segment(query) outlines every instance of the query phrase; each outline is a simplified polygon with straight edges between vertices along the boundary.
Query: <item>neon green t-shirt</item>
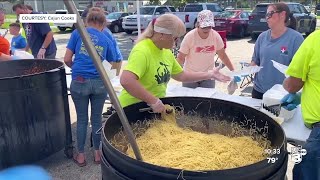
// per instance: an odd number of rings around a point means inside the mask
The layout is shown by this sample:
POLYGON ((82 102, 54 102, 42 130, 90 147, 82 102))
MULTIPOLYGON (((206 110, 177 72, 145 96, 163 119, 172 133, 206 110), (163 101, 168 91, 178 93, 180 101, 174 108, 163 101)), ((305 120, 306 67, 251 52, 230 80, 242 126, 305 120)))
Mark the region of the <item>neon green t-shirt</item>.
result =
MULTIPOLYGON (((169 82, 171 75, 180 74, 183 70, 179 64, 172 53, 170 49, 165 49, 161 50, 155 46, 155 44, 149 39, 145 39, 135 45, 130 54, 128 59, 128 63, 124 69, 133 73, 137 76, 139 81, 145 89, 157 97, 165 97, 166 93, 167 83, 169 82)), ((120 94, 119 99, 122 106, 123 107, 142 101, 136 98, 131 95, 124 89, 120 94)))
POLYGON ((301 78, 304 83, 301 99, 301 105, 303 118, 306 125, 310 127, 314 123, 320 121, 320 49, 319 51, 320 43, 320 31, 318 30, 307 37, 302 44, 294 56, 292 60, 286 73, 292 77, 301 78))

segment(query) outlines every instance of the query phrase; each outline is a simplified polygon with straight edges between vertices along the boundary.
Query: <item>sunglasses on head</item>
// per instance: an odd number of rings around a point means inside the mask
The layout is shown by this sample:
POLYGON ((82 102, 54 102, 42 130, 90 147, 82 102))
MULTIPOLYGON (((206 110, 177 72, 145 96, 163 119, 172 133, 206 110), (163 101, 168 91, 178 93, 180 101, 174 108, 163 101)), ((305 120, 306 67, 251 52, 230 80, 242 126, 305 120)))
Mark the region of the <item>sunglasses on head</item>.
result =
POLYGON ((271 12, 267 12, 265 16, 267 20, 268 19, 270 18, 274 15, 273 14, 282 12, 280 11, 269 11, 271 12))

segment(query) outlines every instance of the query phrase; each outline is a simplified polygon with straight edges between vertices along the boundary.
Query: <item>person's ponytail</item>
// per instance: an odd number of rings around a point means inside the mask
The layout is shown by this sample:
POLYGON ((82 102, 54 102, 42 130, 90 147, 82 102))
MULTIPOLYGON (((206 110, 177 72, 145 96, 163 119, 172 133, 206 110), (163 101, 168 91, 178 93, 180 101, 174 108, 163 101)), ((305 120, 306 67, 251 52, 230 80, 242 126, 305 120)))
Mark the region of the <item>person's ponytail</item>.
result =
POLYGON ((155 19, 149 23, 147 27, 144 31, 138 38, 136 41, 136 43, 137 43, 145 39, 150 38, 153 36, 154 30, 154 25, 155 19))

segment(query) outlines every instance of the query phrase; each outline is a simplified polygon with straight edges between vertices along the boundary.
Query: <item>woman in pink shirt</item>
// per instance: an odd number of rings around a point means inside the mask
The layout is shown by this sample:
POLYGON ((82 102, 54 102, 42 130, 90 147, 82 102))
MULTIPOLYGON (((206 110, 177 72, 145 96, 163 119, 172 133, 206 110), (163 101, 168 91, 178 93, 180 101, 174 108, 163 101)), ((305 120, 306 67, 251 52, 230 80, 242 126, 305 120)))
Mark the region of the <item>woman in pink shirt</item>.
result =
MULTIPOLYGON (((228 68, 231 71, 235 70, 229 58, 225 52, 224 45, 223 41, 221 37, 216 31, 211 28, 214 27, 214 18, 212 12, 209 10, 204 10, 199 13, 197 19, 197 27, 186 34, 181 44, 177 58, 178 62, 182 65, 184 64, 184 71, 201 72, 206 72, 209 70, 213 69, 215 64, 214 59, 216 53, 222 61, 228 68)), ((215 80, 205 80, 203 81, 188 83, 183 83, 183 87, 196 88, 196 87, 213 88, 215 87, 215 80)), ((234 80, 239 81, 239 76, 234 80)))

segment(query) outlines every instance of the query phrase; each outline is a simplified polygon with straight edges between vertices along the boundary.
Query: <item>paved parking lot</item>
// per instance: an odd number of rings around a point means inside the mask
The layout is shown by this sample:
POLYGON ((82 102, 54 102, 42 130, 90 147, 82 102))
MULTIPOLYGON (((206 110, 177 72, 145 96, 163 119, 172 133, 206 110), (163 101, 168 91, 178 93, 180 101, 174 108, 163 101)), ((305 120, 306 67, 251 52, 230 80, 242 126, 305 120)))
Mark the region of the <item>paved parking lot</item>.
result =
MULTIPOLYGON (((134 33, 131 35, 127 35, 126 33, 122 32, 123 33, 118 33, 114 34, 118 42, 119 47, 125 60, 127 60, 131 49, 132 49, 133 45, 133 44, 130 38, 136 38, 137 34, 135 33, 134 33)), ((66 45, 70 38, 71 32, 72 31, 67 31, 65 32, 61 32, 55 33, 54 37, 58 48, 57 58, 61 58, 62 59, 64 55, 66 45)))
MULTIPOLYGON (((88 146, 88 142, 86 148, 87 163, 88 163, 86 167, 80 168, 71 160, 67 159, 64 155, 63 150, 42 161, 38 163, 46 168, 50 172, 54 179, 60 180, 90 180, 101 179, 100 166, 93 164, 93 150, 88 146)), ((240 62, 250 62, 253 51, 254 46, 254 42, 248 37, 242 39, 228 38, 226 51, 237 70, 241 68, 240 62)), ((135 38, 136 34, 130 35, 123 33, 119 33, 114 35, 117 39, 121 50, 125 59, 127 59, 131 49, 132 49, 133 45, 130 38, 135 38)), ((65 52, 66 45, 68 41, 70 36, 70 31, 62 33, 57 33, 54 35, 58 48, 57 58, 62 60, 65 52)), ((76 116, 74 106, 70 97, 69 99, 72 125, 73 139, 75 139, 76 116)), ((239 89, 235 92, 235 95, 250 96, 252 88, 252 84, 251 84, 245 88, 239 89)), ((226 90, 227 84, 220 83, 216 83, 217 89, 224 92, 228 92, 226 90)), ((291 172, 293 164, 290 160, 289 162, 288 171, 288 179, 291 179, 291 172)), ((7 37, 10 41, 12 37, 9 35, 7 37)), ((169 83, 177 83, 173 81, 169 83)))

